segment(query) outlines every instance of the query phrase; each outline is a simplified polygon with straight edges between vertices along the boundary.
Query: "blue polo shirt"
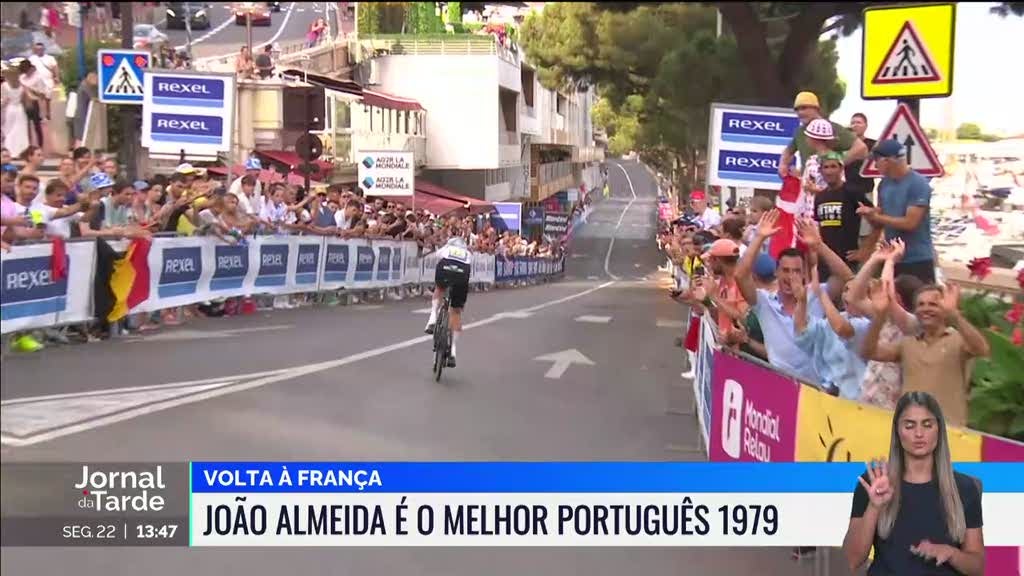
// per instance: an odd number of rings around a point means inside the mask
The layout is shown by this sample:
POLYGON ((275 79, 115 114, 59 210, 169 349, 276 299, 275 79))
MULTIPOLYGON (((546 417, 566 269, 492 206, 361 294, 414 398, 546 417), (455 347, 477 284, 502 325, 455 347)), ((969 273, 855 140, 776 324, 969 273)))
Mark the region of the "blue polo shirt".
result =
MULTIPOLYGON (((753 308, 761 327, 768 356, 769 363, 779 368, 809 384, 820 386, 821 378, 816 368, 811 355, 797 345, 793 317, 785 312, 778 294, 761 289, 757 289, 757 301, 753 308)), ((810 320, 824 317, 824 311, 820 302, 812 291, 808 296, 807 314, 810 320)), ((827 283, 823 283, 822 288, 827 294, 827 283)))
POLYGON ((821 378, 821 387, 828 389, 838 389, 840 397, 853 400, 859 400, 861 395, 861 386, 866 368, 866 361, 860 356, 860 349, 870 325, 870 319, 861 317, 850 317, 844 311, 843 316, 850 322, 854 330, 854 336, 848 340, 844 340, 834 331, 826 318, 810 318, 807 327, 803 333, 796 337, 796 345, 811 357, 815 369, 821 378))
POLYGON ((887 227, 885 229, 885 240, 900 238, 906 243, 906 251, 902 261, 906 263, 926 262, 934 260, 934 255, 930 225, 930 206, 931 188, 926 178, 912 170, 901 179, 883 178, 879 186, 879 205, 883 214, 893 217, 904 217, 911 206, 922 206, 926 211, 920 225, 914 231, 906 232, 887 227))

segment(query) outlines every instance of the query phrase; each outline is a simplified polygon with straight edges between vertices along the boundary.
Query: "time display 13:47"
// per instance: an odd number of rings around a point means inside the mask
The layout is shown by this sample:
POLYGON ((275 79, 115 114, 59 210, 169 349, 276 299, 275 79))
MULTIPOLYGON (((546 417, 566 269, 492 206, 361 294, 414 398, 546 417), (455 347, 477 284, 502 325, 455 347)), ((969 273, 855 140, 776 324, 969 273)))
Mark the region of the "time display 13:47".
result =
POLYGON ((165 524, 161 525, 141 524, 136 526, 137 538, 142 539, 156 539, 154 538, 166 539, 173 538, 179 525, 175 524, 165 524))

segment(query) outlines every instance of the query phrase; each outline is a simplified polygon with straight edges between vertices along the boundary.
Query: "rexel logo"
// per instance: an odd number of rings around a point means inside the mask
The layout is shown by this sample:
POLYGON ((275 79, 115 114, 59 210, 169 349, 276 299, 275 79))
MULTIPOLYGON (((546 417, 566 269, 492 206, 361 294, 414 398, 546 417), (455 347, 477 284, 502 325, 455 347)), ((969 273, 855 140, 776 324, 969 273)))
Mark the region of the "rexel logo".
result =
POLYGON ((375 163, 374 162, 373 158, 371 156, 367 156, 363 159, 362 163, 364 167, 368 169, 372 169, 375 163))
POLYGON ((723 410, 723 415, 721 435, 721 445, 725 454, 734 459, 739 459, 741 452, 743 420, 742 416, 744 393, 742 385, 734 379, 727 379, 724 386, 722 402, 723 410))

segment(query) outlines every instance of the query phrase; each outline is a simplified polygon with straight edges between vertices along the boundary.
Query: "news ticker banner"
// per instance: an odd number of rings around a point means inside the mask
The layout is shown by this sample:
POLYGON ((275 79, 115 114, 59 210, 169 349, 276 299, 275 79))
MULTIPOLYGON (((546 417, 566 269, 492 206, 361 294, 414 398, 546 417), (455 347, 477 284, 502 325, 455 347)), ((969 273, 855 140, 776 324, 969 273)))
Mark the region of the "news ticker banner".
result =
MULTIPOLYGON (((853 493, 863 464, 582 463, 322 462, 197 462, 189 463, 2 464, 2 538, 4 546, 202 546, 471 547, 594 546, 744 547, 840 546, 848 525, 853 493)), ((964 463, 955 468, 981 480, 985 539, 989 546, 1024 546, 1019 520, 1024 507, 1024 463, 964 463)))

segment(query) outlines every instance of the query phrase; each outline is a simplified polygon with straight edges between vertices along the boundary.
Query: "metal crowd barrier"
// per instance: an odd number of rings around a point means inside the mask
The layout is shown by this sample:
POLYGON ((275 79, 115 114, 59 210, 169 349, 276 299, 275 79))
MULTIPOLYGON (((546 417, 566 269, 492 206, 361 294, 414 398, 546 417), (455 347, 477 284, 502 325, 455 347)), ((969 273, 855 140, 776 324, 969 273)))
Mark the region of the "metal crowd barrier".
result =
MULTIPOLYGON (((147 256, 131 265, 133 292, 145 294, 145 298, 131 307, 128 314, 152 312, 242 296, 273 296, 304 293, 337 293, 387 296, 389 292, 398 298, 421 293, 433 283, 436 254, 421 255, 419 246, 412 241, 301 236, 267 236, 247 237, 237 244, 229 244, 212 237, 153 236, 147 256)), ((75 239, 64 242, 65 266, 55 266, 52 242, 18 244, 0 260, 0 333, 86 323, 94 320, 94 290, 110 281, 97 280, 99 258, 113 259, 106 251, 100 252, 100 241, 122 254, 132 243, 128 240, 75 239)), ((564 274, 564 257, 557 260, 537 258, 502 258, 487 254, 474 254, 471 283, 477 289, 535 284, 556 278, 564 274)))

